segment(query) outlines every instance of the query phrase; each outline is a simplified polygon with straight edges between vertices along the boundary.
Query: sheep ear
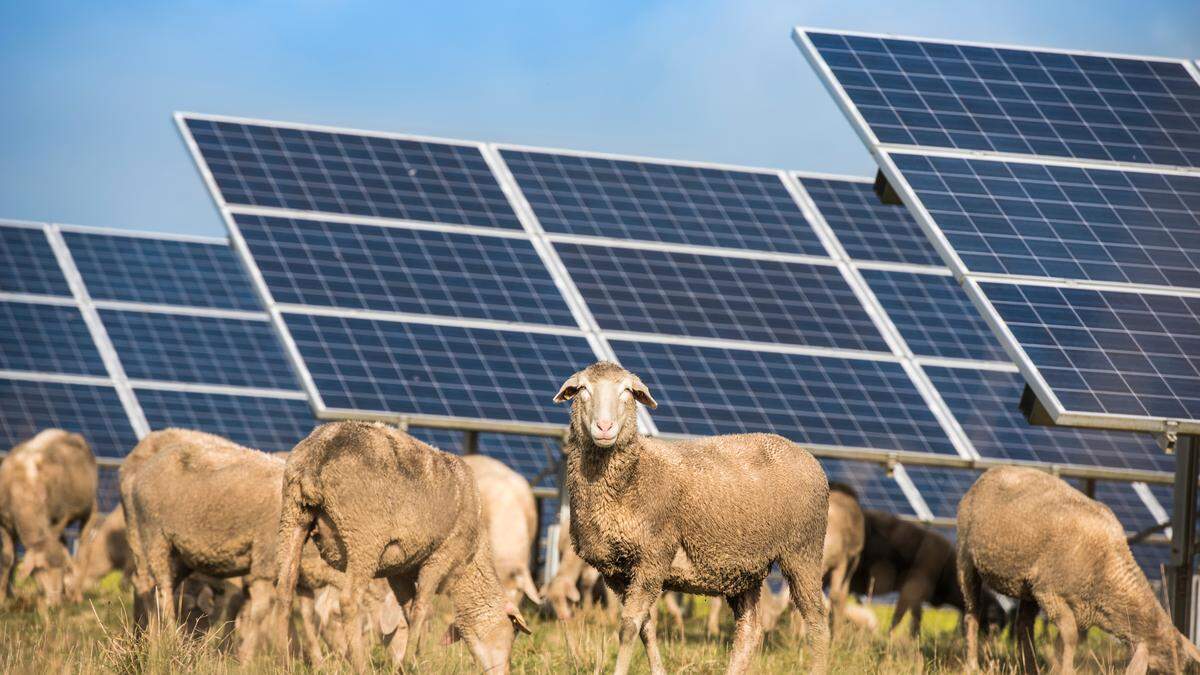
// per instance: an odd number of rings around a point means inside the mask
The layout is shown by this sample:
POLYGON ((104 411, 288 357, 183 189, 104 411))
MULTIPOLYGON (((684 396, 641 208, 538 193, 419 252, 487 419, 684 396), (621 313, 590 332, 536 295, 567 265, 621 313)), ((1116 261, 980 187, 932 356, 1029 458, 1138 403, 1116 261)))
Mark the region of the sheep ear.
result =
POLYGON ((570 400, 575 397, 581 387, 581 373, 577 372, 565 381, 556 395, 553 400, 556 403, 561 403, 570 400))
POLYGON ((651 395, 646 385, 636 376, 634 376, 630 389, 635 399, 639 402, 651 409, 656 409, 658 404, 651 395))
POLYGON ((1149 658, 1149 652, 1147 644, 1143 642, 1138 643, 1128 666, 1125 671, 1125 675, 1144 675, 1148 672, 1149 658))
POLYGON ((505 605, 505 611, 509 618, 515 630, 519 631, 527 635, 532 634, 531 630, 517 608, 513 603, 510 602, 505 605))
POLYGON ((567 599, 572 602, 576 602, 576 603, 581 601, 581 597, 579 589, 573 584, 569 586, 567 593, 567 599))

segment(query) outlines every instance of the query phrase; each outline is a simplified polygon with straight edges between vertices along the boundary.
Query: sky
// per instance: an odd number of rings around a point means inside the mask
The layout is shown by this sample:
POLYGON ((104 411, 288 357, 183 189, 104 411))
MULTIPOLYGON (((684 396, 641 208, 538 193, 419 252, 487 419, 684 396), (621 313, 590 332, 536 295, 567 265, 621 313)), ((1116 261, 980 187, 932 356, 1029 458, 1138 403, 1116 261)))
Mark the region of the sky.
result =
POLYGON ((173 111, 190 111, 426 135, 871 176, 875 168, 865 149, 789 37, 793 25, 1176 57, 1200 58, 1200 3, 1194 0, 941 2, 778 1, 600 2, 291 2, 0 2, 0 218, 221 236, 224 227, 172 121, 173 111))

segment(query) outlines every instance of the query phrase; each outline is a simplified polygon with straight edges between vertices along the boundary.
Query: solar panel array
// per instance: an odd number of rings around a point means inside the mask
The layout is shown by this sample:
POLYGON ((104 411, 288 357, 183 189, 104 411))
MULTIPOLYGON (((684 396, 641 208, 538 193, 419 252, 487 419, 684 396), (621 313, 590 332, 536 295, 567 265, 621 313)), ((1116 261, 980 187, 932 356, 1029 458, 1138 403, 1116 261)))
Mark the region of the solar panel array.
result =
MULTIPOLYGON (((878 159, 890 185, 912 210, 921 226, 1057 424, 1161 432, 1176 424, 1180 432, 1200 431, 1200 262, 1200 72, 1187 61, 1006 47, 816 30, 796 29, 796 40, 878 159)), ((1126 462, 1164 467, 1164 459, 1136 451, 1126 462)))

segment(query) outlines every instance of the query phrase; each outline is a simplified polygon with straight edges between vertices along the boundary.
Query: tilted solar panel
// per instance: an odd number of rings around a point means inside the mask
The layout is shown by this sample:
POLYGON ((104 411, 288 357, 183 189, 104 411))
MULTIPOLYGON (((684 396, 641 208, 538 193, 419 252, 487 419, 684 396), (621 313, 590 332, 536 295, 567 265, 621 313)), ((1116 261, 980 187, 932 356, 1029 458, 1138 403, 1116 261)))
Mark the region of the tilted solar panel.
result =
POLYGON ((4 403, 0 417, 0 447, 6 450, 48 428, 59 428, 81 434, 87 439, 96 457, 121 458, 137 443, 137 436, 113 386, 6 378, 0 378, 0 398, 4 403))
POLYGON ((1200 84, 1188 73, 1183 61, 1006 47, 846 33, 798 28, 793 36, 840 101, 862 120, 864 138, 871 144, 895 144, 1108 161, 1200 167, 1200 84))
POLYGON ((885 205, 875 193, 871 182, 811 177, 797 173, 797 178, 813 201, 817 209, 836 235, 843 248, 851 259, 916 265, 941 266, 943 262, 905 206, 885 205))
POLYGON ((70 297, 71 292, 43 228, 39 225, 30 225, 0 221, 0 293, 24 293, 70 297))
POLYGON ((961 499, 979 476, 975 471, 924 466, 906 465, 905 469, 911 481, 920 491, 933 516, 940 518, 956 519, 958 506, 961 499))
POLYGON ((107 370, 79 308, 72 305, 39 304, 13 301, 0 301, 0 370, 10 370, 100 376, 107 376, 107 370))
POLYGON ((237 215, 238 228, 275 301, 279 303, 568 326, 577 324, 529 239, 351 223, 245 215, 237 215))
POLYGON ((556 243, 555 248, 602 330, 607 330, 879 351, 889 348, 837 266, 609 246, 556 243))
POLYGON ((842 483, 852 488, 862 508, 881 510, 886 512, 913 516, 917 515, 898 484, 886 475, 882 467, 866 463, 826 458, 821 458, 820 462, 830 483, 842 483))
POLYGON ((319 422, 315 420, 308 402, 303 396, 288 398, 163 389, 136 388, 135 392, 152 430, 175 427, 201 430, 228 438, 239 444, 269 452, 289 451, 301 440, 306 437, 319 422))

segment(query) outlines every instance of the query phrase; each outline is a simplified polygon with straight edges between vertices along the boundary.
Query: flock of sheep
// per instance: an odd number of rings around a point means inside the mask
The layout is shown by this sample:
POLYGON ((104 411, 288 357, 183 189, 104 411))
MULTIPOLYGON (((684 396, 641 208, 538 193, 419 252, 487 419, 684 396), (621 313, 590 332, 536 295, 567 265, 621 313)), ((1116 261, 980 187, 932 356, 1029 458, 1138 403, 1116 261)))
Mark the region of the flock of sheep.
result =
MULTIPOLYGON (((1123 529, 1110 510, 1048 474, 1021 468, 991 469, 978 480, 959 504, 957 544, 893 516, 861 509, 851 489, 829 484, 819 462, 803 448, 775 434, 748 434, 663 441, 637 432, 637 406, 657 407, 645 383, 619 366, 602 361, 568 377, 553 400, 572 404, 565 453, 571 519, 557 576, 539 592, 528 569, 537 529, 533 494, 525 480, 492 458, 447 454, 384 424, 346 421, 319 425, 289 453, 266 454, 202 432, 174 429, 152 432, 133 449, 120 468, 121 508, 101 519, 96 508, 97 465, 85 440, 76 434, 49 429, 13 449, 0 467, 0 602, 9 594, 17 541, 25 548, 15 577, 33 576, 46 606, 79 597, 107 571, 122 568, 132 583, 135 618, 142 629, 155 620, 233 625, 243 659, 268 642, 287 655, 289 642, 315 665, 328 653, 347 656, 357 671, 367 665, 367 640, 380 639, 397 665, 419 648, 435 594, 450 595, 455 615, 445 641, 463 640, 483 671, 506 672, 515 637, 529 629, 519 609, 523 597, 548 606, 564 620, 575 602, 590 603, 602 579, 613 607, 620 606, 617 674, 627 673, 639 638, 653 674, 666 672, 656 643, 655 608, 661 596, 678 618, 677 592, 711 596, 726 601, 736 619, 728 673, 745 673, 764 636, 790 603, 806 634, 806 658, 813 672, 826 672, 831 627, 874 624, 874 616, 845 601, 851 592, 898 593, 894 625, 911 612, 915 632, 923 603, 952 604, 964 610, 968 668, 977 668, 979 628, 1005 618, 989 589, 1020 600, 1013 629, 1025 667, 1033 666, 1032 626, 1039 609, 1059 627, 1061 670, 1071 673, 1078 632, 1097 625, 1130 645, 1129 673, 1177 672, 1200 660, 1200 651, 1175 629, 1129 550, 1123 529), (63 542, 63 530, 74 521, 84 526, 73 559, 63 542), (778 596, 765 583, 773 567, 788 581, 778 596)), ((714 632, 720 604, 714 601, 709 626, 714 632)))

